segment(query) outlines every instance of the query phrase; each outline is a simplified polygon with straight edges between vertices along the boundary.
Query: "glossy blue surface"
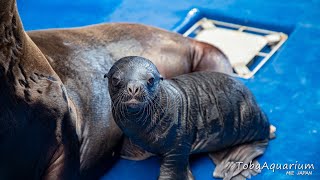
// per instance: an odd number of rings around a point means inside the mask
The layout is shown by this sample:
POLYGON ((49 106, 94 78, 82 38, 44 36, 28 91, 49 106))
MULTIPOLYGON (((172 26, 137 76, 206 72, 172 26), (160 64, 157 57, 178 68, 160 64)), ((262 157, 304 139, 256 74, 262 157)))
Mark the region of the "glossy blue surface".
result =
MULTIPOLYGON (((257 176, 253 179, 320 179, 320 114, 320 76, 320 0, 305 1, 301 0, 286 1, 282 0, 205 0, 183 1, 162 0, 157 2, 153 0, 94 0, 80 0, 76 1, 72 0, 38 1, 34 0, 18 0, 18 6, 26 30, 63 27, 72 27, 105 22, 136 22, 182 32, 187 25, 179 26, 191 8, 198 7, 201 11, 200 16, 206 16, 215 19, 281 31, 289 33, 289 39, 267 64, 251 79, 244 82, 252 90, 261 106, 268 115, 270 120, 277 128, 277 138, 271 142, 267 152, 258 160, 262 163, 266 162, 270 165, 274 163, 307 163, 314 164, 314 169, 311 176, 286 175, 287 170, 278 170, 274 172, 264 169, 261 175, 257 176)), ((157 158, 139 162, 120 160, 103 179, 120 180, 118 179, 145 180, 156 179, 159 169, 159 163, 157 158)), ((211 179, 214 166, 206 156, 201 156, 192 160, 192 171, 197 179, 211 179)))

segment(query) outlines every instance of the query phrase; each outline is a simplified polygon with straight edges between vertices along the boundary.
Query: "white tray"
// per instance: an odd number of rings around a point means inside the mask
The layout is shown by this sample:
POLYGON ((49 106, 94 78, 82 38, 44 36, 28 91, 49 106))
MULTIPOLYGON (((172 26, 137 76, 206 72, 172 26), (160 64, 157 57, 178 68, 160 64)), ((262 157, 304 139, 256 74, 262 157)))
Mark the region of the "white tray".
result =
POLYGON ((229 59, 236 75, 247 79, 252 77, 269 59, 280 47, 286 40, 288 36, 282 32, 278 32, 244 26, 236 24, 229 23, 203 18, 197 22, 189 29, 182 35, 187 36, 193 35, 195 39, 214 45, 224 52, 229 59), (270 49, 266 52, 262 52, 265 48, 270 49), (259 62, 253 62, 260 59, 256 57, 262 57, 259 62))

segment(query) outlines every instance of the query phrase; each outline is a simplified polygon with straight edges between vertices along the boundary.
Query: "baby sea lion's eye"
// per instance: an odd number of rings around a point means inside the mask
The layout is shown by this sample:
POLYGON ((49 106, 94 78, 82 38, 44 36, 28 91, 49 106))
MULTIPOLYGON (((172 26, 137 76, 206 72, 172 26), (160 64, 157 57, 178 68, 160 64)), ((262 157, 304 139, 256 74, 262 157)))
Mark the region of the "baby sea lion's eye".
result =
POLYGON ((115 86, 119 85, 120 81, 121 81, 119 77, 112 77, 112 85, 115 86))
POLYGON ((148 83, 149 86, 153 86, 154 82, 154 78, 152 77, 150 78, 149 78, 147 83, 148 83))

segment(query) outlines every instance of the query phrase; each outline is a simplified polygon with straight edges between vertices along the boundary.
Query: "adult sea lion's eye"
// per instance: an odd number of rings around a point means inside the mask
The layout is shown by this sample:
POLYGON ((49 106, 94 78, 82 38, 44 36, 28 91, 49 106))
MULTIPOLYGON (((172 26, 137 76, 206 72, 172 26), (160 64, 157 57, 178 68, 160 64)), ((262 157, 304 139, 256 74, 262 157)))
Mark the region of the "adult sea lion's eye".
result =
POLYGON ((150 79, 149 77, 148 84, 150 86, 152 86, 154 83, 154 78, 152 76, 150 79))

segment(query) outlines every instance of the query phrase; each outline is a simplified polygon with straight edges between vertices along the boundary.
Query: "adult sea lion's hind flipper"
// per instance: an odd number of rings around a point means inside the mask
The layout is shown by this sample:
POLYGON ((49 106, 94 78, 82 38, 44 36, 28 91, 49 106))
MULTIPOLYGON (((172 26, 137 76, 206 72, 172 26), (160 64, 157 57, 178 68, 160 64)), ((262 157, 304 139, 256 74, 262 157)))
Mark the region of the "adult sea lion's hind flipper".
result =
POLYGON ((265 141, 260 141, 244 144, 239 145, 226 149, 222 151, 211 153, 209 155, 210 157, 216 165, 216 167, 212 175, 217 178, 222 178, 226 180, 233 179, 231 180, 240 179, 246 179, 257 174, 261 172, 260 168, 256 168, 259 164, 256 158, 263 154, 268 144, 268 140, 263 140, 265 141))
POLYGON ((122 158, 130 160, 141 161, 139 160, 144 160, 152 156, 154 156, 153 154, 147 151, 146 151, 137 145, 132 142, 129 138, 125 137, 123 145, 120 153, 122 158))
POLYGON ((275 131, 276 133, 276 127, 272 125, 270 125, 270 132, 269 139, 271 140, 275 138, 276 138, 275 131))

